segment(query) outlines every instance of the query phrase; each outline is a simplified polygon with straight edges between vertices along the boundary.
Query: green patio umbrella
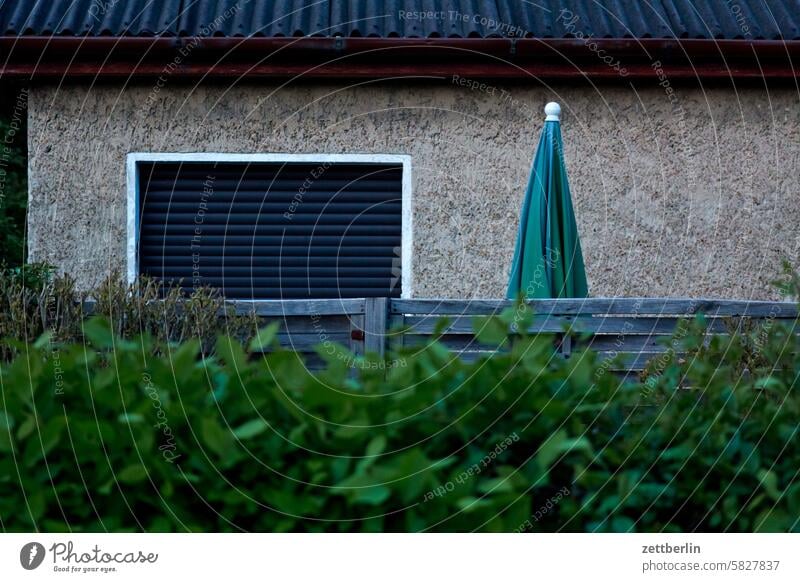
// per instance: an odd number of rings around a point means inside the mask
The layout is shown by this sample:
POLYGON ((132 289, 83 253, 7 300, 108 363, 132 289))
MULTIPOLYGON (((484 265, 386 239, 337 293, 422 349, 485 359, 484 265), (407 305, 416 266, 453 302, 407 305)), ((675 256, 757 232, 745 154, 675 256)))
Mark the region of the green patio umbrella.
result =
POLYGON ((522 294, 527 299, 569 297, 587 297, 588 289, 581 249, 563 157, 563 151, 559 120, 561 109, 557 103, 548 103, 545 108, 546 117, 544 127, 534 161, 523 203, 518 234, 506 298, 515 299, 522 294))

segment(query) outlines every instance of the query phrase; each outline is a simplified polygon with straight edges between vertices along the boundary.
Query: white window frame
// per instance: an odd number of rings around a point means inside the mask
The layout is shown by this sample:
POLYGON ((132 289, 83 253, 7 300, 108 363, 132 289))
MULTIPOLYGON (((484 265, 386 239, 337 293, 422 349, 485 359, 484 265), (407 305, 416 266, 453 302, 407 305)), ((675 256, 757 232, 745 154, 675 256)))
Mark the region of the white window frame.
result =
POLYGON ((154 153, 137 152, 127 154, 126 166, 127 180, 127 279, 130 284, 138 278, 138 256, 137 251, 139 204, 139 164, 143 162, 189 162, 274 163, 323 163, 396 164, 402 166, 401 231, 401 298, 411 298, 413 293, 413 229, 411 156, 403 154, 301 154, 267 153, 154 153))

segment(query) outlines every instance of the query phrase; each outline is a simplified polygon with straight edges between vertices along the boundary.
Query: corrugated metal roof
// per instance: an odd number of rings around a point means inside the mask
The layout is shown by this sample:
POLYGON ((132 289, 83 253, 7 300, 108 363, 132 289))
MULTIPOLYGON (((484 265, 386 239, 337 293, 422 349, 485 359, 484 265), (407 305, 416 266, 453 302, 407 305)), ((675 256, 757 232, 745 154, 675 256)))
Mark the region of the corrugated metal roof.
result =
POLYGON ((800 40, 800 0, 651 0, 644 2, 625 0, 426 0, 48 0, 0 0, 0 34, 7 36, 154 36, 188 36, 267 37, 330 36, 391 38, 477 38, 504 37, 570 38, 582 35, 599 38, 739 39, 800 40))
POLYGON ((100 36, 149 36, 174 33, 180 2, 175 0, 162 1, 158 0, 0 0, 0 29, 3 35, 18 36, 81 36, 85 35, 100 36))

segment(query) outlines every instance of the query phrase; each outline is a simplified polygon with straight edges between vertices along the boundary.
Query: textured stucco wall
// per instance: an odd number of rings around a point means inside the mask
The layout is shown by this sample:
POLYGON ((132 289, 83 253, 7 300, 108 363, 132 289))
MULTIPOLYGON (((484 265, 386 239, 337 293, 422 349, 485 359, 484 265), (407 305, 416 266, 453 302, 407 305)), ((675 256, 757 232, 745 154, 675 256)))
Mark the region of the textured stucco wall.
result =
POLYGON ((124 269, 126 193, 125 154, 136 151, 174 152, 407 153, 413 157, 415 297, 498 297, 504 294, 522 194, 544 117, 541 108, 550 99, 561 101, 565 151, 592 295, 775 297, 769 286, 785 256, 797 263, 800 238, 800 108, 797 91, 790 88, 727 88, 673 87, 672 100, 663 87, 510 86, 472 90, 452 83, 414 84, 309 85, 281 87, 272 83, 190 86, 171 82, 157 90, 151 84, 42 86, 31 88, 29 108, 30 184, 29 235, 30 259, 49 261, 78 276, 82 285, 92 285, 112 269, 124 269))

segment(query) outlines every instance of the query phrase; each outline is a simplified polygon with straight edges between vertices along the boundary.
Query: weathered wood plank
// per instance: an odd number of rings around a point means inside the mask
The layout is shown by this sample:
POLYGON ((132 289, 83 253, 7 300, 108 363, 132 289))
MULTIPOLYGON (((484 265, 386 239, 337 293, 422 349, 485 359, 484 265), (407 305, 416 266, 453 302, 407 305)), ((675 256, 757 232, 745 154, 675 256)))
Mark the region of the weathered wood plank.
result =
MULTIPOLYGON (((279 343, 284 348, 296 351, 312 351, 314 347, 323 343, 320 339, 319 335, 315 333, 290 333, 279 333, 277 337, 279 343)), ((351 335, 348 330, 347 332, 327 333, 324 341, 340 344, 349 348, 351 335)))
POLYGON ((386 337, 388 317, 388 298, 366 298, 365 303, 364 326, 364 348, 366 352, 376 353, 381 358, 385 356, 386 342, 386 337))
MULTIPOLYGON (((265 300, 225 300, 226 307, 233 308, 233 312, 238 315, 255 315, 263 317, 274 316, 351 315, 364 313, 364 298, 351 299, 265 300)), ((82 303, 83 313, 88 316, 94 314, 96 307, 96 301, 88 300, 82 303)), ((225 315, 224 311, 220 315, 225 315)))
POLYGON ((625 371, 638 372, 644 370, 649 362, 655 358, 661 357, 662 354, 650 353, 630 353, 600 352, 598 361, 603 362, 608 361, 608 370, 616 372, 627 372, 625 371))
POLYGON ((567 334, 563 334, 560 338, 559 346, 559 350, 561 354, 565 359, 571 356, 573 345, 573 339, 571 335, 567 334))
MULTIPOLYGON (((637 335, 670 335, 674 333, 679 323, 687 326, 690 320, 672 317, 628 317, 620 316, 608 317, 537 315, 528 330, 529 333, 557 333, 565 331, 579 333, 637 335)), ((440 318, 432 316, 404 316, 403 324, 408 327, 410 333, 419 334, 433 333, 440 318)), ((450 320, 444 331, 449 334, 474 334, 474 321, 480 321, 480 317, 470 316, 448 316, 450 320)), ((736 321, 729 318, 710 318, 707 322, 707 333, 725 333, 730 329, 726 326, 735 325, 736 321)))
POLYGON ((293 333, 315 333, 320 334, 324 333, 349 332, 351 325, 349 319, 345 316, 325 316, 321 317, 317 320, 313 320, 308 316, 282 318, 283 317, 260 317, 252 329, 264 327, 276 321, 280 323, 280 332, 293 333))
MULTIPOLYGON (((617 363, 611 365, 609 369, 616 371, 623 371, 627 370, 636 371, 641 371, 645 369, 648 363, 652 364, 660 372, 659 368, 666 364, 666 359, 659 364, 660 359, 668 357, 666 353, 648 353, 644 352, 638 353, 624 352, 620 353, 608 352, 598 352, 599 362, 616 359, 617 363)), ((673 355, 680 359, 685 359, 693 357, 684 352, 675 352, 673 355)))
POLYGON ((629 352, 639 352, 658 353, 666 351, 668 348, 665 343, 670 341, 670 336, 630 335, 595 335, 585 339, 576 337, 573 344, 573 350, 588 348, 600 352, 612 351, 629 352))
POLYGON ((352 322, 351 318, 347 316, 332 315, 319 317, 311 316, 268 317, 260 318, 260 326, 266 325, 274 321, 279 321, 281 331, 295 333, 315 333, 319 335, 342 332, 349 332, 352 326, 352 322))
MULTIPOLYGON (((446 334, 440 337, 440 343, 449 349, 454 351, 471 350, 487 350, 489 346, 481 343, 472 335, 468 334, 446 334)), ((432 336, 429 334, 409 334, 411 333, 392 337, 389 345, 401 343, 405 346, 418 346, 430 343, 432 336)))
MULTIPOLYGON (((318 337, 314 335, 304 334, 297 334, 291 335, 279 334, 277 338, 279 344, 284 349, 304 354, 316 354, 315 347, 320 345, 318 337)), ((349 334, 338 334, 327 341, 348 347, 349 341, 349 334)), ((273 349, 266 349, 256 351, 260 352, 269 352, 273 349)))
POLYGON ((360 314, 364 313, 364 299, 302 299, 300 300, 230 300, 225 302, 232 307, 237 314, 254 314, 260 316, 336 315, 360 314))
MULTIPOLYGON (((645 334, 668 335, 673 333, 677 324, 678 320, 674 318, 622 318, 586 317, 576 318, 569 316, 535 316, 532 323, 528 329, 528 333, 558 333, 566 331, 577 333, 585 332, 607 334, 645 334)), ((426 316, 406 316, 405 323, 413 333, 419 334, 432 333, 437 325, 437 318, 426 316)), ((449 334, 473 334, 475 329, 472 321, 480 321, 472 316, 457 316, 451 318, 445 330, 449 334)))
MULTIPOLYGON (((607 369, 611 371, 642 371, 650 359, 661 357, 667 350, 659 352, 602 351, 598 353, 599 362, 610 361, 607 369)), ((462 360, 471 362, 480 357, 504 352, 506 350, 493 350, 474 342, 460 349, 454 345, 447 346, 452 352, 458 354, 462 360)), ((418 346, 421 352, 426 348, 424 343, 410 344, 418 346)), ((572 358, 578 356, 571 353, 572 358)), ((676 354, 682 355, 681 351, 676 354)))
MULTIPOLYGON (((712 299, 700 298, 619 298, 556 299, 533 300, 528 302, 535 312, 541 314, 566 315, 590 314, 603 315, 678 316, 686 317, 702 312, 710 316, 735 316, 792 318, 798 316, 798 305, 794 303, 780 302, 712 299)), ((390 309, 392 313, 414 315, 491 315, 513 306, 513 302, 505 300, 449 300, 427 299, 392 299, 390 309)))
POLYGON ((490 357, 496 354, 496 351, 489 350, 487 351, 472 351, 454 352, 463 362, 471 363, 483 357, 490 357))
MULTIPOLYGON (((617 371, 622 370, 628 370, 639 371, 644 370, 647 364, 650 363, 655 367, 656 371, 660 371, 668 360, 668 353, 628 352, 598 352, 599 361, 611 360, 617 357, 619 361, 616 365, 612 365, 610 369, 617 371)), ((672 354, 680 360, 690 360, 693 356, 688 353, 680 351, 676 351, 672 354)))
MULTIPOLYGON (((602 362, 608 360, 606 367, 607 372, 638 372, 644 370, 649 361, 660 356, 660 354, 654 353, 622 353, 618 354, 610 353, 599 353, 599 361, 602 362)), ((469 363, 473 362, 483 357, 491 357, 498 353, 496 350, 466 350, 462 351, 454 350, 453 353, 459 357, 462 361, 469 363)), ((424 352, 424 346, 420 346, 420 351, 424 352)), ((575 355, 572 357, 579 357, 575 355)))

